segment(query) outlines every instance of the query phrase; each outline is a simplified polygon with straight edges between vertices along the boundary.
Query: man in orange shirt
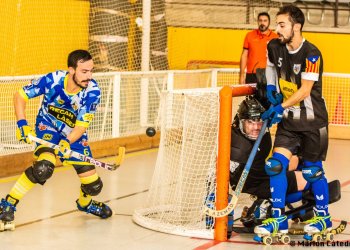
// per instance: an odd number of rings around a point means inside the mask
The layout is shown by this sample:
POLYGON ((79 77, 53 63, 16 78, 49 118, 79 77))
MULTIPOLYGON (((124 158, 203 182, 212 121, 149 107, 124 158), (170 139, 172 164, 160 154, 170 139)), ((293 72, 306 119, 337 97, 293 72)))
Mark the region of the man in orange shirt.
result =
POLYGON ((276 33, 272 32, 269 28, 270 22, 270 18, 269 14, 265 12, 258 13, 258 29, 248 32, 244 40, 243 49, 240 62, 240 78, 239 80, 240 84, 249 83, 257 83, 256 72, 256 68, 266 68, 266 61, 267 63, 266 53, 267 43, 272 39, 278 37, 276 33))

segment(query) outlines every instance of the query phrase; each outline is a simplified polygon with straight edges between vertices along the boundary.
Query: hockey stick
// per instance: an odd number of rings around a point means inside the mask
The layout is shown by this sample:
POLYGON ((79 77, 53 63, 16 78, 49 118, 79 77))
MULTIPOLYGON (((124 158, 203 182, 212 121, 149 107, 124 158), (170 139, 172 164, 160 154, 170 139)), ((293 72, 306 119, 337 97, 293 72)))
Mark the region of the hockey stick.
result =
MULTIPOLYGON (((113 164, 102 162, 98 160, 80 153, 71 150, 67 150, 70 157, 73 157, 85 162, 87 162, 99 167, 112 171, 117 169, 120 166, 124 159, 125 155, 125 147, 119 147, 119 153, 117 157, 116 158, 116 162, 113 164)), ((29 134, 29 138, 33 141, 42 145, 44 145, 53 149, 58 150, 59 150, 59 146, 57 145, 29 134)))
POLYGON ((252 164, 263 136, 265 133, 269 119, 266 119, 263 124, 261 130, 255 143, 250 154, 244 169, 239 180, 237 185, 230 202, 229 203, 226 208, 219 210, 212 209, 208 207, 204 208, 204 213, 210 216, 215 217, 223 217, 227 215, 231 212, 233 211, 237 204, 238 198, 241 193, 248 175, 252 164))
MULTIPOLYGON (((342 220, 339 225, 335 228, 334 227, 331 231, 334 235, 343 233, 345 230, 347 225, 347 221, 343 220, 342 220)), ((288 232, 289 234, 296 235, 304 235, 305 233, 303 226, 300 228, 290 228, 288 232)))

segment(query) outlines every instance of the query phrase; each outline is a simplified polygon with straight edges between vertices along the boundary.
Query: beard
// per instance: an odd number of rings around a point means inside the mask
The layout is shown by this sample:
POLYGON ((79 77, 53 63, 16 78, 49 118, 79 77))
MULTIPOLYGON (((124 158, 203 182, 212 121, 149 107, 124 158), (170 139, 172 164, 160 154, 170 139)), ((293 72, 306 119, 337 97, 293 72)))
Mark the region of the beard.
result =
POLYGON ((88 79, 80 82, 76 79, 76 76, 74 72, 73 79, 74 83, 78 86, 83 89, 85 89, 88 87, 81 84, 79 83, 84 82, 88 82, 92 79, 88 79))
POLYGON ((291 34, 289 37, 285 37, 279 33, 277 33, 279 36, 279 40, 281 44, 290 44, 292 41, 294 37, 294 32, 292 29, 291 34))
POLYGON ((265 32, 268 28, 268 26, 260 25, 259 24, 259 28, 260 32, 265 32))

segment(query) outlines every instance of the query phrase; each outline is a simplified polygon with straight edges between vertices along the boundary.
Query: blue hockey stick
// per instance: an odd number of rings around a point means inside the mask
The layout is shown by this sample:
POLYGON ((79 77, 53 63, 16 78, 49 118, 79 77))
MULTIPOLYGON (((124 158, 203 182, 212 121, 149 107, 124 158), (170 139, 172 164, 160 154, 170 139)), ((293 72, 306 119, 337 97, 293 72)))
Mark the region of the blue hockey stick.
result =
POLYGON ((205 208, 204 213, 210 216, 215 217, 223 217, 228 215, 236 207, 239 196, 241 193, 245 183, 250 170, 252 164, 263 136, 265 133, 269 120, 270 119, 266 119, 263 124, 260 132, 257 139, 256 140, 248 159, 235 190, 231 200, 227 206, 226 208, 219 210, 212 209, 208 207, 205 208))

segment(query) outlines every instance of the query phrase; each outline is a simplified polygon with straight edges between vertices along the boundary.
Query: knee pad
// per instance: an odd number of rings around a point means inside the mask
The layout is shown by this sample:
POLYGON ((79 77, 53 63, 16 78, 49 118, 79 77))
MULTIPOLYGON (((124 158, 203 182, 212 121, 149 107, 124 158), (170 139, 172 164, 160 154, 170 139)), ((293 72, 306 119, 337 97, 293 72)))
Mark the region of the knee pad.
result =
POLYGON ((91 183, 85 184, 81 184, 81 189, 85 194, 89 195, 94 196, 98 195, 101 191, 103 187, 103 183, 100 177, 97 177, 99 178, 95 181, 91 183))
POLYGON ((312 183, 320 179, 324 176, 324 173, 322 163, 321 161, 315 162, 311 162, 305 161, 304 164, 304 166, 302 170, 303 178, 304 176, 305 180, 311 183, 312 183))
POLYGON ((282 172, 283 168, 282 163, 277 159, 271 157, 271 158, 268 159, 265 165, 265 172, 268 174, 266 175, 272 176, 276 175, 282 172))
POLYGON ((32 167, 27 168, 27 169, 25 172, 28 178, 34 183, 38 183, 42 185, 46 182, 46 180, 50 178, 52 175, 53 174, 55 165, 51 162, 46 160, 42 160, 34 163, 32 167))
POLYGON ((275 152, 267 161, 265 165, 265 173, 266 171, 267 175, 272 176, 276 175, 287 169, 289 164, 289 159, 287 158, 282 154, 275 152))

